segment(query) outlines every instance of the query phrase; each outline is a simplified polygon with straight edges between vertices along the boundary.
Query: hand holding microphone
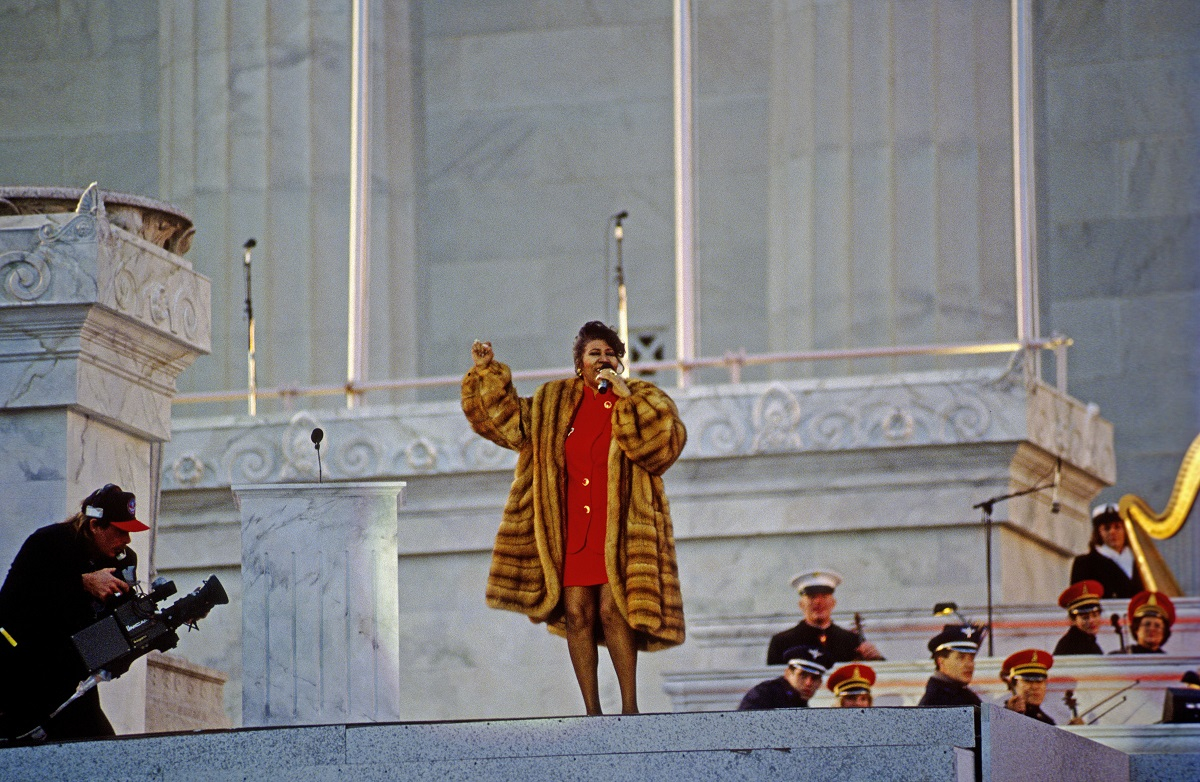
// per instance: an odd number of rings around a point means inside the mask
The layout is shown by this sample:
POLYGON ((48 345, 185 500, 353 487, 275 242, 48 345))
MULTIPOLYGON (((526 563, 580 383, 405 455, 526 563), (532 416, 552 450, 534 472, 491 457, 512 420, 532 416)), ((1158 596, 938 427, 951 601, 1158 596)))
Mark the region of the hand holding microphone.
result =
POLYGON ((616 397, 623 398, 628 397, 631 393, 629 388, 624 379, 613 368, 606 367, 597 373, 597 389, 600 394, 606 394, 611 387, 616 397))

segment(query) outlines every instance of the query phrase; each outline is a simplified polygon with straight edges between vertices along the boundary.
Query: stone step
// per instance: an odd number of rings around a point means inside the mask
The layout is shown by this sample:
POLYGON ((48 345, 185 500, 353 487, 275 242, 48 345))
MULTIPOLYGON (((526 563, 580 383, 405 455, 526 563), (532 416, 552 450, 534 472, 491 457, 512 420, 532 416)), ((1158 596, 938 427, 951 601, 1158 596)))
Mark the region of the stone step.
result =
POLYGON ((1 779, 112 780, 128 779, 197 782, 352 779, 358 780, 593 779, 643 781, 648 778, 778 780, 971 780, 1039 782, 1128 782, 1130 758, 1125 753, 998 708, 837 710, 800 709, 760 712, 669 714, 470 722, 371 724, 255 729, 128 738, 0 749, 1 779))

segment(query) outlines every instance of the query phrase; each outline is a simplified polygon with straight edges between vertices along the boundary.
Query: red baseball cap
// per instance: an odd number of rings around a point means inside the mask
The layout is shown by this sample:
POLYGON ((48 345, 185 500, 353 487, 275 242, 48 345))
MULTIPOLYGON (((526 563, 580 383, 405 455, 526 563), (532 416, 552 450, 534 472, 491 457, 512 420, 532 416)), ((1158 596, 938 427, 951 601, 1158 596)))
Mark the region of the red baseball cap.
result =
POLYGON ((85 516, 97 519, 130 533, 149 530, 147 525, 136 519, 136 499, 133 493, 125 492, 116 484, 107 484, 87 497, 80 506, 85 516))

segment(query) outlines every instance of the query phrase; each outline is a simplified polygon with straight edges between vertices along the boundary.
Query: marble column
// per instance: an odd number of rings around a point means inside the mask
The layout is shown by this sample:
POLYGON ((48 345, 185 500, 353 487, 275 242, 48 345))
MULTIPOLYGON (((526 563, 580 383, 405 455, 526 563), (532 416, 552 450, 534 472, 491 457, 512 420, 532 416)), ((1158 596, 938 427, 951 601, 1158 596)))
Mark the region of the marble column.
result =
POLYGON ((398 546, 397 510, 405 483, 391 482, 291 483, 232 486, 241 512, 243 599, 243 726, 254 726, 389 721, 400 717, 398 546))
MULTIPOLYGON (((242 323, 244 276, 236 251, 248 237, 255 237, 254 280, 258 374, 261 384, 341 383, 345 378, 349 208, 351 3, 205 1, 161 3, 160 193, 187 209, 206 230, 195 250, 213 271, 215 317, 218 323, 242 323)), ((411 0, 376 0, 370 4, 372 37, 372 259, 368 292, 370 321, 368 373, 371 378, 411 377, 417 375, 417 244, 418 174, 424 115, 417 65, 421 62, 419 30, 411 0)), ((227 327, 215 333, 211 373, 189 377, 187 392, 245 388, 245 330, 227 327)))
MULTIPOLYGON (((27 535, 39 526, 65 519, 91 491, 110 481, 138 494, 141 519, 153 523, 159 487, 155 455, 160 444, 170 438, 170 414, 177 376, 210 345, 210 283, 183 258, 193 235, 192 221, 168 205, 135 196, 101 192, 95 185, 88 188, 0 188, 0 490, 6 500, 0 515, 0 566, 6 568, 27 535)), ((140 732, 144 726, 144 674, 130 673, 100 691, 110 718, 119 732, 140 732), (111 701, 106 695, 117 690, 126 691, 111 701)), ((150 533, 136 533, 132 545, 141 557, 143 580, 150 568, 150 533)))
MULTIPOLYGON (((769 168, 768 307, 769 349, 779 351, 834 347, 973 342, 1011 338, 1015 331, 1009 83, 1008 4, 973 0, 954 2, 857 3, 850 0, 777 0, 772 5, 769 100, 769 168)), ((847 372, 847 365, 828 362, 806 369, 814 374, 836 376, 847 372)), ((853 371, 895 371, 892 362, 857 362, 853 371)), ((937 368, 938 360, 905 361, 905 367, 937 368)))

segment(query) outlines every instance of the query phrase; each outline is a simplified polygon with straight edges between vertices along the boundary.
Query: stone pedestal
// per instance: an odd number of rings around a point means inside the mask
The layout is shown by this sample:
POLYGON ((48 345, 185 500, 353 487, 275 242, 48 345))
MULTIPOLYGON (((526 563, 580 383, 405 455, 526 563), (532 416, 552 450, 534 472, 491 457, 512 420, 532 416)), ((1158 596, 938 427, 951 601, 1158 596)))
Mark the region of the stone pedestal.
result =
POLYGON ((243 599, 242 652, 243 667, 243 725, 250 726, 386 721, 400 718, 397 511, 404 482, 365 482, 361 483, 312 483, 232 486, 241 511, 243 599))
POLYGON ((150 733, 231 728, 230 721, 224 711, 222 701, 224 685, 228 678, 223 672, 200 666, 174 655, 153 652, 147 656, 147 685, 146 732, 150 733))
MULTIPOLYGON (((91 491, 109 482, 138 494, 140 518, 153 524, 159 488, 156 449, 170 437, 170 407, 177 376, 210 345, 210 284, 179 254, 186 252, 193 230, 190 220, 167 205, 141 198, 100 192, 94 185, 86 191, 66 188, 0 188, 0 495, 6 499, 0 514, 0 567, 6 568, 27 535, 39 526, 65 519, 91 491)), ((144 726, 144 666, 139 665, 112 684, 101 688, 102 701, 118 732, 140 732, 144 726)), ((141 556, 143 580, 151 568, 150 533, 135 534, 132 546, 141 556)))

